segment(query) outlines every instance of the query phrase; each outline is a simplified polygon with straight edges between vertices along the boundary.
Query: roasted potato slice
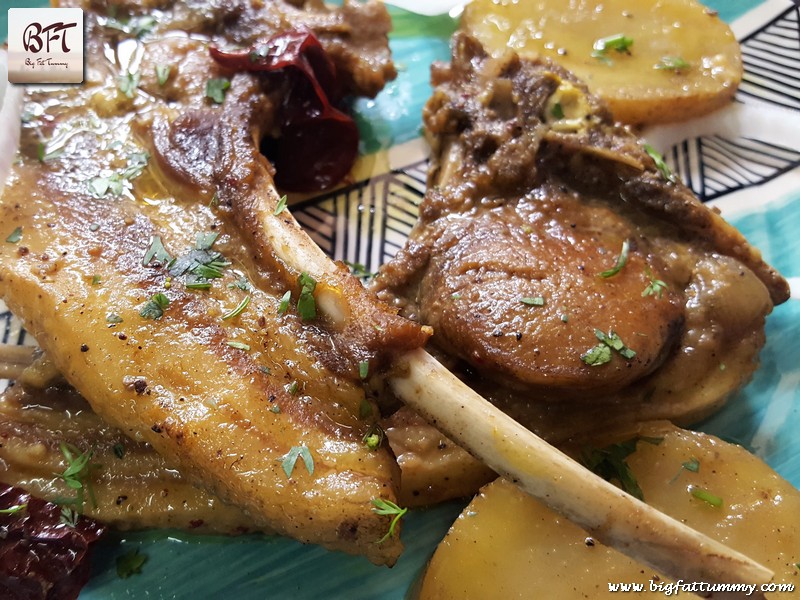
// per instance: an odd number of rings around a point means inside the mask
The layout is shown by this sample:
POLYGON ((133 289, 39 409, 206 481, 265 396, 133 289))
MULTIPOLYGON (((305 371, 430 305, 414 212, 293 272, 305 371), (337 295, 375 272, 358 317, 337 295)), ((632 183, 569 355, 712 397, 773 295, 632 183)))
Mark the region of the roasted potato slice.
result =
POLYGON ((730 28, 711 10, 694 0, 675 0, 668 2, 657 0, 571 0, 567 5, 557 0, 518 1, 506 0, 475 0, 466 8, 461 27, 478 38, 491 52, 501 54, 507 47, 523 55, 545 56, 557 62, 584 80, 591 90, 607 102, 617 120, 632 124, 649 124, 683 120, 703 115, 723 106, 733 97, 742 77, 742 61, 739 46, 730 28))
MULTIPOLYGON (((671 582, 651 570, 587 537, 586 533, 528 496, 507 481, 499 479, 485 487, 459 517, 432 558, 421 585, 419 599, 539 598, 560 599, 617 597, 609 589, 609 582, 641 585, 648 597, 663 598, 671 582)), ((800 493, 762 462, 742 448, 708 435, 687 431, 665 424, 642 428, 636 450, 626 460, 647 502, 668 514, 742 552, 775 571, 775 584, 796 583, 800 553, 800 528, 795 517, 800 507, 800 493)))

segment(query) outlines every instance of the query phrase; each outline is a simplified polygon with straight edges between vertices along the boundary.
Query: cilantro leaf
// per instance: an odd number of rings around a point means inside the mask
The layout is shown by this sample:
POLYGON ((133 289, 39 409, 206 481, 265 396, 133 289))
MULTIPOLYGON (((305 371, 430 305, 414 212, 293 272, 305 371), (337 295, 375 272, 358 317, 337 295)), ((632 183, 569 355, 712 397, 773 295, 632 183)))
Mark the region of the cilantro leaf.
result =
POLYGON ((222 104, 224 100, 227 91, 230 87, 230 81, 225 78, 214 78, 208 80, 206 83, 205 94, 211 101, 217 104, 222 104))
POLYGON ((654 67, 655 69, 660 70, 682 71, 687 69, 691 66, 686 60, 679 56, 664 56, 654 67))
POLYGON ((132 99, 134 97, 139 85, 140 79, 140 75, 137 71, 135 73, 127 72, 125 74, 120 76, 117 81, 119 91, 127 97, 132 99))
POLYGON ((582 459, 584 466, 607 481, 618 481, 623 490, 640 500, 644 500, 643 493, 626 460, 628 456, 635 452, 638 438, 617 444, 613 444, 601 449, 584 449, 582 459))
POLYGON ((316 287, 317 283, 307 272, 302 272, 298 280, 301 290, 297 305, 297 310, 303 321, 311 320, 315 318, 317 314, 315 300, 313 293, 316 287))
POLYGON ((163 316, 165 309, 169 307, 170 302, 167 296, 160 292, 153 295, 145 304, 139 313, 143 318, 156 320, 161 318, 163 316))
POLYGON ((648 144, 644 144, 645 151, 655 163, 657 169, 665 180, 671 183, 675 183, 678 181, 678 177, 674 174, 666 163, 663 156, 650 145, 648 144))
POLYGON ((283 195, 279 200, 277 204, 273 214, 276 216, 280 215, 287 207, 287 196, 283 195))
POLYGON ((5 240, 8 243, 17 243, 21 240, 22 234, 22 230, 23 230, 21 226, 17 226, 12 232, 5 240))
POLYGON ((395 530, 400 520, 407 512, 408 508, 402 508, 391 501, 379 498, 373 498, 372 501, 373 506, 372 511, 377 514, 381 515, 392 516, 388 531, 381 539, 376 542, 378 544, 382 543, 395 535, 395 530))
POLYGON ((623 269, 626 264, 628 259, 630 246, 628 240, 624 240, 622 244, 621 250, 614 267, 600 273, 600 277, 609 278, 617 274, 623 269))
POLYGON ((167 82, 170 76, 171 72, 171 66, 169 65, 159 64, 155 66, 156 77, 159 86, 163 87, 167 82))
POLYGON ((147 266, 154 259, 163 264, 166 264, 173 259, 163 245, 160 236, 153 235, 149 246, 143 258, 142 263, 143 266, 147 266))
POLYGON ((148 559, 147 555, 139 552, 138 547, 125 554, 118 556, 116 560, 116 571, 119 578, 125 579, 135 574, 141 574, 143 566, 148 559))
POLYGON ((287 477, 290 478, 295 467, 298 457, 302 458, 307 471, 312 476, 314 472, 314 465, 313 458, 307 446, 303 445, 301 446, 293 446, 290 450, 284 457, 282 463, 282 467, 287 477))

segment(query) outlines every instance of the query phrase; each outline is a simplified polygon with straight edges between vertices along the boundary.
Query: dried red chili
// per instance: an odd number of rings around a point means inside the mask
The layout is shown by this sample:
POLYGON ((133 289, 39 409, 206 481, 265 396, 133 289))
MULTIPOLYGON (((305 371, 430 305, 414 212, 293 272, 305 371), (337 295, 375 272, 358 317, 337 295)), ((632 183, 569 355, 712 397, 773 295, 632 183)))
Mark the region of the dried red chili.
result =
POLYGON ((12 509, 11 514, 0 514, 0 598, 13 598, 21 600, 71 600, 76 598, 90 576, 90 559, 91 547, 105 531, 105 526, 93 520, 81 516, 69 523, 63 518, 62 507, 32 496, 21 489, 0 483, 0 509, 12 509))
POLYGON ((279 188, 291 191, 318 191, 333 186, 348 174, 356 158, 358 150, 358 129, 352 118, 333 106, 341 100, 341 86, 333 63, 315 36, 307 30, 292 30, 278 34, 246 50, 234 52, 224 52, 214 47, 210 48, 211 57, 226 68, 236 71, 276 73, 289 78, 288 91, 282 99, 279 120, 281 135, 274 143, 275 150, 273 158, 276 171, 276 183, 279 188))

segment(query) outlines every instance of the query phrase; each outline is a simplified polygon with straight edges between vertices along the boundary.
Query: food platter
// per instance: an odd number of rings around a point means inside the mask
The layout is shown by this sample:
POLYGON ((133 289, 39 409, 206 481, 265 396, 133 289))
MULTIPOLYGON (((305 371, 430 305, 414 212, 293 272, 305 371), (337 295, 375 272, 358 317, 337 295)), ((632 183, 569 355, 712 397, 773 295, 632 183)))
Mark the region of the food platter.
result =
MULTIPOLYGON (((710 2, 733 26, 745 54, 747 74, 736 105, 714 119, 660 129, 645 135, 665 153, 673 169, 703 198, 713 202, 789 280, 796 296, 798 292, 800 244, 795 233, 800 225, 800 167, 800 100, 787 82, 800 81, 800 59, 790 45, 798 36, 798 8, 789 1, 764 2, 710 2)), ((94 563, 94 576, 80 597, 90 599, 145 596, 171 598, 234 596, 244 598, 330 598, 403 598, 463 503, 453 503, 409 515, 403 535, 407 550, 393 570, 373 566, 364 559, 345 556, 283 539, 196 537, 174 531, 112 536, 99 548, 94 563), (148 558, 141 575, 120 580, 115 571, 115 557, 138 547, 148 558)), ((391 44, 401 75, 375 100, 360 100, 355 107, 363 135, 360 171, 373 176, 342 189, 292 204, 293 213, 325 251, 337 258, 363 263, 370 271, 395 253, 413 223, 415 208, 424 190, 425 148, 418 140, 421 108, 429 93, 427 69, 431 61, 448 58, 448 39, 455 23, 449 16, 421 17, 393 8, 395 30, 391 44)), ((767 345, 761 355, 762 366, 749 386, 736 396, 723 411, 697 427, 748 446, 796 486, 800 486, 800 442, 793 433, 800 419, 796 404, 800 397, 800 374, 796 358, 800 349, 800 304, 794 299, 777 308, 767 322, 767 345)), ((0 311, 0 336, 3 343, 32 343, 9 313, 0 311)))

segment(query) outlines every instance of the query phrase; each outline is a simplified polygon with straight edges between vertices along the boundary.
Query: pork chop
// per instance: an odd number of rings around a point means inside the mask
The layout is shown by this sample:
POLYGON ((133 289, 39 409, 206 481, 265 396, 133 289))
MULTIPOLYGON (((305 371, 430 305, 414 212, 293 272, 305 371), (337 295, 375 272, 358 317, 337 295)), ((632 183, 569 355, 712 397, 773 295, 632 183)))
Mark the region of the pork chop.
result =
POLYGON ((373 512, 373 499, 395 500, 395 463, 387 449, 372 450, 361 441, 377 419, 360 385, 365 365, 374 374, 397 353, 424 344, 425 332, 370 297, 342 264, 337 271, 316 277, 294 268, 276 256, 263 224, 274 221, 289 238, 299 228, 273 185, 271 166, 258 151, 261 138, 276 127, 276 111, 288 89, 284 80, 232 71, 210 57, 208 47, 249 43, 297 20, 306 32, 317 29, 341 67, 345 88, 369 93, 393 71, 386 48, 385 9, 377 4, 351 5, 331 11, 314 2, 306 13, 287 3, 238 2, 121 4, 113 17, 104 6, 86 3, 88 65, 85 85, 29 93, 19 155, 0 202, 4 244, 0 244, 0 294, 60 370, 103 420, 139 442, 147 442, 187 478, 250 515, 254 526, 391 564, 402 549, 397 535, 384 538, 391 519, 373 512), (371 28, 347 25, 348 17, 376 14, 371 28), (356 54, 352 43, 369 30, 374 39, 356 54))
POLYGON ((397 305, 406 316, 434 327, 433 345, 470 384, 532 430, 556 442, 613 423, 663 418, 689 424, 719 408, 728 396, 749 380, 764 342, 764 319, 773 306, 788 299, 788 284, 733 227, 699 201, 630 130, 613 123, 607 110, 574 76, 548 61, 525 60, 511 53, 500 59, 490 58, 476 41, 462 34, 454 38, 452 63, 433 67, 434 92, 424 111, 425 131, 433 151, 427 193, 420 207, 420 216, 404 249, 381 270, 373 285, 379 296, 397 305))

